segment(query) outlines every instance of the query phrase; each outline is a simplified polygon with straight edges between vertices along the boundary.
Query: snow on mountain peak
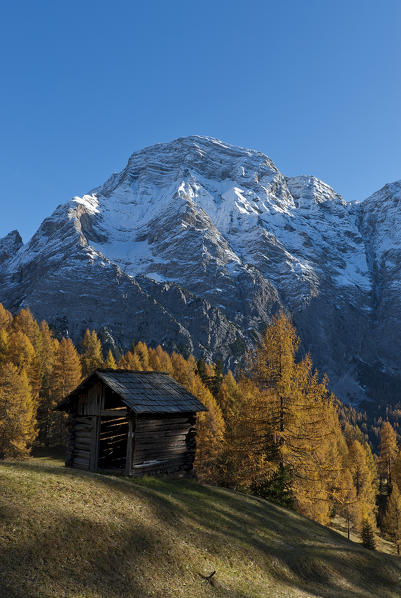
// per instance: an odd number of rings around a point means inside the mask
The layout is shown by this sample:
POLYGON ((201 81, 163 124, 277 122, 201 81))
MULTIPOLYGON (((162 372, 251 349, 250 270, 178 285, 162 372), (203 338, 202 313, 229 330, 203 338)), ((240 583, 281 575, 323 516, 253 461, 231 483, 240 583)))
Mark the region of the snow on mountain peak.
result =
POLYGON ((27 304, 41 317, 51 318, 56 329, 79 336, 86 327, 106 328, 125 347, 136 337, 154 344, 159 342, 209 358, 219 356, 230 361, 249 347, 277 309, 284 308, 292 313, 306 347, 311 350, 316 362, 336 380, 351 380, 353 389, 358 388, 358 376, 347 356, 373 364, 379 359, 401 373, 401 362, 385 341, 386 334, 395 347, 401 337, 397 321, 401 321, 401 182, 391 183, 360 204, 348 203, 326 183, 312 176, 285 177, 264 153, 227 144, 209 137, 191 136, 149 147, 131 154, 125 169, 111 176, 103 185, 58 207, 24 246, 16 230, 0 241, 0 299, 13 310, 27 304), (384 333, 374 331, 381 321, 384 333), (386 310, 395 315, 387 319, 386 310))
POLYGON ((18 230, 13 230, 4 237, 0 239, 0 264, 11 258, 12 256, 16 254, 23 244, 23 242, 18 230))

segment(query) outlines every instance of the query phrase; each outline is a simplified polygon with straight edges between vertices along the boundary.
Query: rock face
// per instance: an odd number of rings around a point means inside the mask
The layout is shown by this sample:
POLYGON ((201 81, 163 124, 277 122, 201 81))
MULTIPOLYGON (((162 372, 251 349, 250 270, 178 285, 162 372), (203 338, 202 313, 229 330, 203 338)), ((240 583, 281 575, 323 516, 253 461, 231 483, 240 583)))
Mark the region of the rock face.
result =
POLYGON ((220 357, 232 368, 280 308, 291 313, 302 339, 303 351, 311 351, 316 366, 329 374, 333 389, 344 399, 354 401, 375 397, 378 376, 393 390, 401 373, 401 358, 397 347, 401 346, 401 182, 388 185, 362 203, 346 203, 331 187, 311 176, 285 177, 265 155, 208 138, 190 137, 147 148, 132 155, 125 169, 91 192, 58 207, 25 246, 16 230, 0 241, 0 302, 13 311, 28 305, 38 318, 44 318, 59 331, 79 341, 86 327, 97 329, 108 344, 128 348, 134 338, 210 359, 220 357))

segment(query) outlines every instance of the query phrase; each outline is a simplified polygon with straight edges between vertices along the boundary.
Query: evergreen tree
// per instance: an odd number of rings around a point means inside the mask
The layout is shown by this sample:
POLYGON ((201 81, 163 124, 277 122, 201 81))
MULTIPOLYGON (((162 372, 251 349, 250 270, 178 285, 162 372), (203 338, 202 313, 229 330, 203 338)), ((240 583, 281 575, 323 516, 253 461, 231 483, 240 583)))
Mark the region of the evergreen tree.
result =
POLYGON ((36 433, 35 406, 32 398, 27 375, 23 369, 19 371, 15 365, 11 363, 5 363, 0 368, 0 458, 11 457, 22 457, 28 454, 36 433))
POLYGON ((204 385, 207 386, 208 380, 208 375, 206 367, 206 364, 204 360, 200 358, 200 359, 197 360, 197 373, 201 380, 204 385))
POLYGON ((395 546, 398 555, 400 555, 401 539, 401 497, 400 492, 396 483, 393 483, 391 495, 388 500, 386 510, 382 524, 382 528, 385 533, 391 539, 395 546))
POLYGON ((372 525, 368 518, 364 518, 363 520, 361 534, 362 543, 364 547, 371 550, 375 550, 376 547, 375 542, 375 538, 372 525))

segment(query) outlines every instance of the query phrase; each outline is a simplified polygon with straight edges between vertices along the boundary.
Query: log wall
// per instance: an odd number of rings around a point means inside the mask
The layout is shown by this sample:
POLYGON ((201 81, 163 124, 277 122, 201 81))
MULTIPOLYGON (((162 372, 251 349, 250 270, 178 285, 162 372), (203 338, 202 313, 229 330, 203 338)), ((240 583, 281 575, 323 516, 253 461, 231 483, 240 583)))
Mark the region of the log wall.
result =
POLYGON ((113 397, 102 383, 96 383, 88 391, 80 396, 77 402, 75 414, 71 414, 69 418, 66 465, 90 471, 116 469, 125 474, 137 476, 146 474, 150 475, 191 472, 195 456, 196 413, 184 413, 135 416, 121 401, 117 394, 113 397))
POLYGON ((137 416, 133 439, 132 475, 153 474, 163 474, 192 471, 195 454, 195 414, 179 414, 152 416, 137 416))
POLYGON ((94 416, 76 416, 70 419, 67 447, 67 452, 66 465, 82 469, 94 471, 96 467, 97 455, 97 418, 94 416))

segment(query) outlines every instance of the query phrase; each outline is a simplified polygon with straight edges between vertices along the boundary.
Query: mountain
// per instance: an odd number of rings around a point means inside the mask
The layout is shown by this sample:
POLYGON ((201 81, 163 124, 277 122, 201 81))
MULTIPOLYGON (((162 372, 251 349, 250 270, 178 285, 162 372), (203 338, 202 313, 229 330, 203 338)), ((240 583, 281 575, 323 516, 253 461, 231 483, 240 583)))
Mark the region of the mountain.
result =
POLYGON ((127 349, 134 338, 207 358, 221 358, 233 368, 280 308, 291 314, 301 336, 303 351, 310 351, 319 370, 328 372, 332 388, 344 400, 359 401, 385 395, 390 400, 400 399, 401 359, 398 349, 401 339, 401 182, 388 185, 361 203, 348 203, 328 185, 312 176, 285 177, 265 154, 229 145, 211 138, 193 136, 146 148, 133 154, 122 172, 112 175, 105 184, 58 207, 24 246, 16 230, 0 241, 0 302, 13 311, 28 305, 36 316, 48 320, 59 332, 79 341, 86 326, 99 330, 105 343, 127 349))

